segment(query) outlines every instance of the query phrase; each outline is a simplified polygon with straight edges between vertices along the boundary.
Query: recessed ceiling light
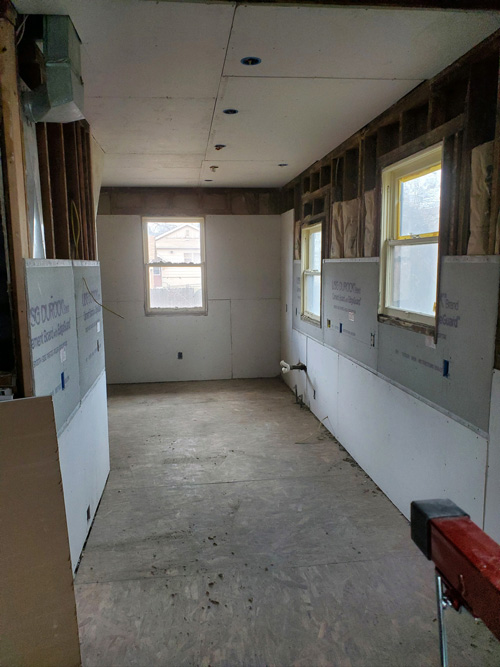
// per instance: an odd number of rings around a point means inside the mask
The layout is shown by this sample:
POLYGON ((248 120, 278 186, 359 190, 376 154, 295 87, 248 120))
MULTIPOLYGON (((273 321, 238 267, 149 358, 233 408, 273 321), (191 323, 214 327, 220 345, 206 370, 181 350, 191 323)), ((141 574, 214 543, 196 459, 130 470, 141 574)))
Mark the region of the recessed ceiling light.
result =
POLYGON ((249 66, 253 66, 257 65, 261 63, 261 59, 257 57, 251 56, 243 58, 242 58, 240 62, 244 65, 249 66))
POLYGON ((238 112, 238 110, 233 108, 223 109, 223 113, 229 115, 237 114, 238 112))
POLYGON ((277 166, 281 167, 285 167, 288 166, 288 163, 281 163, 277 166))

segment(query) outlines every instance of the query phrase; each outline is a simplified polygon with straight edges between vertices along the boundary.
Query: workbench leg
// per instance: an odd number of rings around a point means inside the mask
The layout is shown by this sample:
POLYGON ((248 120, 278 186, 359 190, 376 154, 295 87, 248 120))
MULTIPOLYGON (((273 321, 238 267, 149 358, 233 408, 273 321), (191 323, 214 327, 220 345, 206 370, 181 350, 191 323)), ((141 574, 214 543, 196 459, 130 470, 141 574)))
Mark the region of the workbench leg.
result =
POLYGON ((447 639, 444 615, 447 604, 444 597, 443 590, 443 584, 441 575, 437 571, 435 572, 436 588, 437 610, 439 629, 440 652, 441 660, 441 667, 448 667, 448 662, 447 639))

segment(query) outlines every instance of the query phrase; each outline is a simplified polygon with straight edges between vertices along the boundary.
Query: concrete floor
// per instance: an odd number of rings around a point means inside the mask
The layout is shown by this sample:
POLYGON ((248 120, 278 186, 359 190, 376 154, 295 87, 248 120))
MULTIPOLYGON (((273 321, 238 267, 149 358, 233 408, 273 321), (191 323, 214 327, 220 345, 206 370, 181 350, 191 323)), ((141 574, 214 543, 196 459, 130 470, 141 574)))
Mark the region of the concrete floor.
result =
MULTIPOLYGON (((306 408, 300 410, 287 387, 278 379, 115 386, 108 390, 112 471, 76 577, 76 590, 84 666, 262 666, 409 667, 439 664, 432 566, 411 542, 407 521, 306 408)), ((451 666, 487 667, 500 665, 500 644, 468 616, 447 611, 451 666)))

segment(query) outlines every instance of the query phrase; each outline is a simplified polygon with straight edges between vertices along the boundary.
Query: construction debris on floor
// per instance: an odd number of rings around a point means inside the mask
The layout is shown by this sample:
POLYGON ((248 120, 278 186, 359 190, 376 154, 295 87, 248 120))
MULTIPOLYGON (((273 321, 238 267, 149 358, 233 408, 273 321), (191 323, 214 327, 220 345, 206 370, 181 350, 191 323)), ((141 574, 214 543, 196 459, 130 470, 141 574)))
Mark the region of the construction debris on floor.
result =
MULTIPOLYGON (((385 667, 436 666, 439 660, 433 568, 410 539, 409 523, 308 410, 300 409, 288 388, 278 379, 113 386, 109 391, 111 474, 75 579, 84 667, 165 666, 385 667)), ((500 665, 500 645, 485 628, 466 615, 454 614, 447 620, 450 662, 455 667, 492 667, 500 665)))

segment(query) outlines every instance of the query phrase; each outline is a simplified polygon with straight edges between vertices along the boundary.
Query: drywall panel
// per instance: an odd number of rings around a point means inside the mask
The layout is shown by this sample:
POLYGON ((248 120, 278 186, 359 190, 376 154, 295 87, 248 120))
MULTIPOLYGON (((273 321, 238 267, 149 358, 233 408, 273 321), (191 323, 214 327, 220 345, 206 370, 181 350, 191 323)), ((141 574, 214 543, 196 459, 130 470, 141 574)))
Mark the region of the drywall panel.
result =
POLYGON ((409 518, 411 500, 448 497, 465 510, 478 525, 482 526, 487 448, 487 440, 473 431, 367 370, 339 355, 338 392, 338 423, 336 435, 341 443, 403 513, 409 518))
POLYGON ((339 390, 338 377, 338 371, 339 357, 338 353, 311 339, 307 339, 307 394, 309 407, 322 423, 335 435, 338 429, 338 394, 339 390))
POLYGON ((491 400, 490 418, 489 435, 489 445, 486 490, 485 509, 484 529, 495 541, 500 542, 500 514, 499 510, 500 506, 500 371, 496 370, 493 373, 491 400))
POLYGON ((336 7, 303 7, 257 6, 248 3, 237 8, 224 71, 225 75, 241 77, 298 77, 392 79, 428 79, 500 27, 500 17, 493 12, 413 10, 409 13, 396 8, 336 7), (258 67, 241 67, 241 53, 256 54, 263 60, 258 67), (390 57, 387 57, 387 43, 391 45, 390 57))
MULTIPOLYGON (((236 145, 236 150, 230 150, 229 154, 233 153, 233 160, 228 159, 222 160, 220 154, 203 160, 199 174, 200 182, 204 185, 206 179, 212 179, 213 183, 206 183, 208 187, 214 186, 236 188, 276 188, 287 184, 303 167, 303 163, 297 158, 290 158, 286 165, 280 168, 279 163, 280 158, 255 160, 243 159, 239 156, 247 153, 236 145), (217 165, 217 178, 213 179, 214 174, 211 169, 215 161, 217 165)), ((221 141, 224 133, 222 118, 220 125, 214 132, 214 141, 221 141), (216 133, 219 139, 215 139, 216 133)), ((216 153, 215 149, 209 148, 208 153, 216 153)))
POLYGON ((206 216, 206 241, 207 291, 209 299, 255 299, 259 298, 280 299, 280 215, 239 216, 206 216))
POLYGON ((443 262, 441 284, 438 343, 435 349, 429 337, 386 324, 379 324, 379 373, 414 391, 484 431, 488 430, 491 381, 494 357, 494 345, 498 307, 499 257, 446 257, 443 262))
POLYGON ((206 216, 206 249, 208 316, 144 314, 144 267, 141 216, 98 216, 98 238, 101 269, 103 304, 126 318, 121 319, 105 310, 103 314, 108 381, 112 383, 220 379, 236 376, 250 377, 251 368, 258 377, 279 374, 272 366, 279 362, 280 236, 280 216, 225 216, 206 216))
POLYGON ((34 392, 36 396, 53 396, 56 424, 58 432, 78 405, 80 398, 79 369, 79 359, 77 337, 73 269, 71 261, 59 260, 25 260, 26 279, 29 308, 30 337, 34 382, 34 392))
MULTIPOLYGON (((213 112, 214 101, 210 98, 187 99, 169 96, 142 98, 133 95, 121 100, 118 110, 115 97, 86 98, 85 111, 92 120, 92 130, 106 154, 122 155, 130 153, 140 155, 155 154, 160 155, 165 154, 180 155, 186 151, 185 140, 189 135, 189 154, 204 156, 207 137, 213 112), (121 121, 116 122, 118 113, 121 121), (124 126, 128 131, 124 133, 124 126)), ((202 156, 198 161, 198 168, 201 162, 202 156)))
POLYGON ((127 154, 125 160, 123 154, 115 154, 107 153, 105 157, 105 171, 103 177, 103 184, 107 187, 113 186, 122 187, 165 187, 168 182, 168 187, 198 187, 200 183, 200 168, 204 156, 200 154, 179 155, 163 154, 127 154))
POLYGON ((257 300, 231 300, 231 333, 232 355, 232 377, 237 378, 276 377, 280 372, 280 299, 259 299, 257 300))
POLYGON ((73 267, 78 345, 80 389, 80 395, 82 399, 104 369, 104 344, 101 307, 102 299, 99 262, 87 261, 73 261, 73 267))
MULTIPOLYGON (((301 294, 301 260, 294 260, 293 265, 293 282, 292 305, 292 318, 293 328, 320 342, 323 342, 323 327, 315 325, 305 320, 301 316, 302 309, 301 294)), ((321 319, 324 323, 324 318, 321 319)))
POLYGON ((15 667, 30 665, 57 667, 78 667, 81 663, 73 580, 69 559, 69 549, 53 406, 51 396, 0 402, 0 469, 1 473, 0 496, 0 524, 2 528, 0 556, 1 589, 0 602, 1 633, 0 650, 0 664, 15 667))
POLYGON ((144 304, 145 292, 145 278, 143 244, 141 220, 141 216, 115 216, 107 215, 97 217, 97 238, 101 272, 103 299, 116 302, 125 301, 137 301, 144 304))
MULTIPOLYGON (((209 152, 206 159, 219 166, 216 177, 218 186, 232 185, 231 168, 234 164, 238 177, 241 173, 237 162, 253 163, 252 186, 260 187, 284 185, 290 180, 290 172, 278 165, 286 162, 295 176, 361 128, 416 86, 420 81, 413 79, 395 80, 393 75, 385 80, 362 77, 356 79, 299 77, 295 74, 289 77, 224 77, 217 100, 210 137, 209 147, 223 143, 228 147, 212 158, 209 152), (229 118, 222 111, 229 107, 234 107, 244 112, 229 118), (257 169, 262 163, 263 173, 260 182, 255 179, 257 169), (226 161, 230 163, 229 168, 222 166, 226 161), (274 169, 268 164, 274 160, 274 169)), ((206 161, 200 178, 209 178, 213 176, 206 161)), ((243 71, 258 69, 241 67, 243 71)))
POLYGON ((378 258, 326 260, 323 264, 323 317, 324 343, 375 370, 377 366, 378 295, 379 265, 378 258))
POLYGON ((105 486, 110 467, 109 459, 106 376, 103 372, 83 400, 77 411, 59 437, 59 453, 69 538, 72 565, 74 570, 78 562, 94 516, 105 486))
POLYGON ((231 339, 230 300, 208 301, 208 315, 163 316, 159 315, 145 317, 143 302, 123 302, 105 301, 106 305, 122 315, 124 320, 104 310, 104 324, 107 374, 109 383, 158 382, 192 380, 226 379, 231 377, 231 339), (178 360, 179 352, 184 356, 178 360))

